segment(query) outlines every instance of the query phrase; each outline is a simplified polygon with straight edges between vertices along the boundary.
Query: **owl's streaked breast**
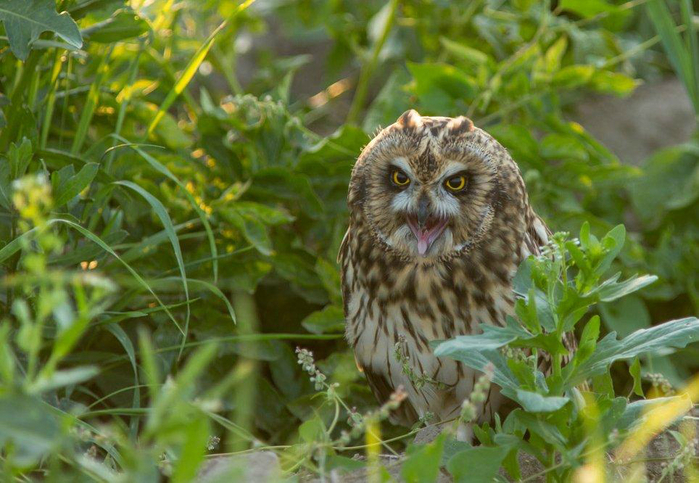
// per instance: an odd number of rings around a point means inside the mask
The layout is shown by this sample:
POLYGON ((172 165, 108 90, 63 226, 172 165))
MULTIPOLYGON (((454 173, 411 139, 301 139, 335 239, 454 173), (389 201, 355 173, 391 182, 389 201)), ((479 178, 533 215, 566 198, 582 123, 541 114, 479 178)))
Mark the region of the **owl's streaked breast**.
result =
MULTIPOLYGON (((476 372, 451 359, 438 359, 433 354, 428 342, 473 333, 480 323, 503 325, 506 315, 512 314, 514 301, 509 281, 516 265, 514 259, 502 270, 487 271, 468 266, 472 261, 467 257, 447 262, 424 264, 403 261, 381 249, 363 229, 357 225, 345 241, 343 263, 343 284, 347 325, 346 336, 355 353, 356 359, 380 399, 386 399, 398 386, 403 386, 408 395, 404 410, 398 414, 397 421, 408 426, 430 411, 439 421, 457 417, 462 401, 469 395, 478 376, 476 372), (417 388, 395 355, 398 342, 414 375, 423 375, 430 381, 417 388)), ((484 406, 483 418, 488 419, 499 405, 499 395, 495 392, 484 406)))

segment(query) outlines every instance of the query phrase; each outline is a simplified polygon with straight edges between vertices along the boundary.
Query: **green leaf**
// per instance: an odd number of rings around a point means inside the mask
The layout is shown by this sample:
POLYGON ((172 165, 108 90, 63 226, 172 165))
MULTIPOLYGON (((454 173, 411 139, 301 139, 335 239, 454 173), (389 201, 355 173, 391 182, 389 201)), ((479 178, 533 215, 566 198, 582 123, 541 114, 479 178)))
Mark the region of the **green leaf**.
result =
POLYGON ((75 49, 82 47, 82 39, 79 29, 67 12, 59 14, 55 11, 56 5, 54 0, 0 0, 0 19, 4 24, 12 52, 19 60, 25 60, 29 53, 31 43, 37 40, 40 34, 46 31, 53 32, 75 49))
POLYGON ((655 282, 659 278, 656 276, 645 275, 643 276, 634 276, 620 283, 613 282, 613 283, 600 286, 599 290, 596 290, 600 301, 605 302, 613 301, 639 290, 646 286, 655 282))
POLYGON ((617 7, 603 0, 561 0, 559 7, 560 8, 567 11, 573 12, 583 17, 588 18, 604 13, 617 11, 617 7))
POLYGON ((541 413, 557 411, 567 404, 571 400, 567 397, 544 396, 534 392, 519 389, 516 391, 517 399, 525 410, 534 413, 541 413))
POLYGON ((220 209, 220 214, 240 231, 248 242, 260 253, 266 256, 271 255, 273 249, 271 239, 267 230, 267 227, 259 218, 248 212, 237 210, 236 205, 220 209))
POLYGON ((449 461, 447 465, 447 469, 453 477, 455 483, 491 483, 495 477, 504 459, 508 452, 507 448, 482 446, 463 451, 453 456, 449 461))
POLYGON ((40 458, 59 447, 62 435, 61 427, 58 420, 49 412, 39 399, 23 395, 6 394, 0 397, 0 447, 5 449, 9 443, 13 445, 12 462, 19 467, 35 464, 40 458))
POLYGON ((625 96, 630 94, 640 82, 624 74, 601 70, 594 73, 590 81, 590 87, 598 92, 612 94, 619 96, 625 96))
POLYGON ((130 9, 118 10, 112 17, 82 30, 82 35, 90 41, 98 43, 111 43, 133 38, 138 37, 150 30, 148 22, 130 9))
POLYGON ((552 80, 552 84, 557 87, 571 89, 588 83, 592 77, 595 71, 594 67, 590 65, 571 65, 563 68, 554 74, 552 80))
POLYGON ((442 342, 432 342, 430 345, 435 348, 433 353, 438 357, 449 357, 458 361, 462 362, 469 367, 483 372, 488 365, 493 364, 493 374, 492 381, 503 389, 503 393, 509 397, 516 398, 516 391, 519 387, 519 382, 509 367, 506 360, 499 351, 495 349, 479 350, 464 350, 464 347, 474 347, 469 342, 468 346, 463 346, 457 343, 453 343, 454 339, 442 342))
POLYGON ((600 320, 599 316, 593 316, 586 324, 581 337, 579 345, 574 357, 574 364, 578 365, 589 358, 595 350, 600 331, 600 320))
POLYGON ((318 416, 316 416, 300 425, 298 430, 301 440, 307 443, 316 443, 322 440, 325 428, 323 423, 318 416))
POLYGON ((458 336, 443 342, 438 342, 436 346, 440 354, 453 354, 461 352, 491 350, 500 348, 518 339, 530 339, 534 337, 525 330, 517 325, 516 321, 510 319, 506 327, 495 326, 488 324, 480 324, 479 327, 482 333, 470 336, 458 336))
POLYGON ((401 475, 403 480, 407 483, 432 483, 437 481, 446 435, 441 433, 433 442, 420 446, 408 446, 407 456, 401 468, 401 475))
POLYGON ((329 305, 321 310, 314 312, 305 318, 301 323, 304 328, 310 332, 315 334, 334 333, 342 332, 345 327, 345 322, 343 308, 333 305, 329 305))
POLYGON ((10 165, 10 173, 11 179, 15 180, 21 178, 25 173, 30 162, 31 162, 33 154, 32 145, 31 141, 25 137, 18 147, 14 142, 10 146, 8 154, 8 158, 10 165))
POLYGON ((60 183, 54 194, 54 207, 59 208, 66 204, 86 188, 94 179, 99 169, 99 164, 95 163, 89 163, 84 165, 79 172, 63 183, 60 183))
POLYGON ((99 373, 99 368, 92 366, 84 366, 63 370, 57 370, 47 377, 39 377, 30 387, 31 393, 41 393, 51 391, 59 388, 84 382, 92 378, 99 373))
POLYGON ((472 64, 477 66, 478 65, 486 64, 489 59, 488 55, 479 50, 457 42, 450 40, 445 37, 440 37, 440 42, 448 53, 449 52, 458 59, 467 61, 472 64))
POLYGON ((694 342, 699 340, 699 320, 695 316, 664 323, 647 329, 639 330, 621 340, 616 340, 616 333, 612 332, 599 342, 595 351, 589 359, 580 365, 574 376, 566 383, 570 387, 576 386, 591 376, 605 373, 614 361, 633 358, 641 354, 676 348, 682 348, 694 342))
POLYGON ((640 360, 636 357, 630 367, 629 372, 633 379, 633 392, 640 397, 644 397, 642 386, 641 367, 640 360))

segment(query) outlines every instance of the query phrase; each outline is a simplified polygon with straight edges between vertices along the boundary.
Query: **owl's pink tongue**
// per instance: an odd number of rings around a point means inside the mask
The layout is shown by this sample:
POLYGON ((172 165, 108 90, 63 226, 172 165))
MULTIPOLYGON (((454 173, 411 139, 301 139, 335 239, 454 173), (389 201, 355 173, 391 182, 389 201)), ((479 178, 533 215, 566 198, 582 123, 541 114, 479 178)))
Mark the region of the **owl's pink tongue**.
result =
POLYGON ((428 232, 420 232, 417 234, 418 242, 418 251, 420 255, 424 255, 426 253, 429 246, 430 245, 428 232))
POLYGON ((409 220, 409 225, 417 240, 418 253, 421 255, 425 255, 434 241, 439 237, 445 228, 448 220, 446 219, 437 220, 428 227, 420 229, 417 225, 414 220, 409 220))

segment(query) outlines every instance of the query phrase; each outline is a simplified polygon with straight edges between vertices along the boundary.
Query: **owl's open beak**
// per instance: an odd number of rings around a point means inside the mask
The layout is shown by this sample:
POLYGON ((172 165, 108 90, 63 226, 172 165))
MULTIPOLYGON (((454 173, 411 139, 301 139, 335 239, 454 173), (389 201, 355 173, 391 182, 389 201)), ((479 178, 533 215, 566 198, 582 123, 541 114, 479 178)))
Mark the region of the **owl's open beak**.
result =
POLYGON ((448 220, 447 218, 441 218, 430 216, 419 221, 415 216, 408 216, 408 225, 415 236, 417 240, 418 253, 421 255, 425 255, 433 243, 442 233, 446 227, 448 220))

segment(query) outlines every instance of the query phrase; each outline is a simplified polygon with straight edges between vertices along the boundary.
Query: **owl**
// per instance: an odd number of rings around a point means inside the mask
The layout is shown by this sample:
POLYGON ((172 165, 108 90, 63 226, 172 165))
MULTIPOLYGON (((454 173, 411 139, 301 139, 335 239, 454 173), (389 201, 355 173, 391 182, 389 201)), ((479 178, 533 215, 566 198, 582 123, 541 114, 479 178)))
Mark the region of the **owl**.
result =
MULTIPOLYGON (((349 228, 341 244, 338 260, 341 268, 346 337, 354 351, 356 362, 378 400, 384 403, 400 385, 407 396, 392 416, 394 422, 409 426, 430 413, 440 421, 458 417, 462 402, 469 396, 480 374, 457 361, 435 357, 428 342, 477 333, 479 324, 504 325, 507 315, 514 315, 513 277, 520 262, 546 244, 550 233, 544 222, 532 210, 519 169, 504 147, 465 117, 423 117, 412 109, 382 131, 364 148, 352 171, 348 197, 350 215, 349 228)), ((489 420, 504 401, 497 388, 492 386, 485 402, 480 405, 477 416, 480 421, 489 420)))

